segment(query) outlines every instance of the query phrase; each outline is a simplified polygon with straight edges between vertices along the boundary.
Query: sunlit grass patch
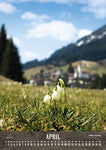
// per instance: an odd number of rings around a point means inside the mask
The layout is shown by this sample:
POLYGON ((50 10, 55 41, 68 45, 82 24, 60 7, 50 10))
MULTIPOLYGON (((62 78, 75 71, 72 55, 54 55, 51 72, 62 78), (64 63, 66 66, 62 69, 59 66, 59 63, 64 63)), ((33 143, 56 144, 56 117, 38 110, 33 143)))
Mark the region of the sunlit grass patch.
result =
POLYGON ((106 114, 105 107, 106 102, 105 101, 106 95, 104 90, 77 89, 65 88, 64 84, 63 83, 59 81, 58 86, 49 88, 40 86, 38 87, 33 87, 28 85, 14 84, 9 85, 11 84, 4 85, 6 84, 0 84, 0 130, 11 131, 104 131, 106 128, 106 122, 105 118, 106 114), (47 95, 49 95, 49 97, 43 98, 47 95))

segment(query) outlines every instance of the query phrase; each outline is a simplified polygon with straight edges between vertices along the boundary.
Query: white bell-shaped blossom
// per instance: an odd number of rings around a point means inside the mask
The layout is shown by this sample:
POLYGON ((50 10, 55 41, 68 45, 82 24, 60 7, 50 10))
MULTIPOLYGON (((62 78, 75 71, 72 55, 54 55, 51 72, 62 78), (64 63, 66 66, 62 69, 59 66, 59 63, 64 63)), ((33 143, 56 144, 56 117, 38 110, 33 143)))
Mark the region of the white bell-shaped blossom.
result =
POLYGON ((44 102, 49 103, 50 102, 50 98, 51 98, 48 94, 46 95, 45 96, 43 100, 44 102))
POLYGON ((64 88, 59 86, 58 84, 57 87, 57 91, 60 95, 64 95, 64 88))
POLYGON ((60 94, 56 91, 54 90, 52 94, 52 99, 59 100, 60 98, 60 94))

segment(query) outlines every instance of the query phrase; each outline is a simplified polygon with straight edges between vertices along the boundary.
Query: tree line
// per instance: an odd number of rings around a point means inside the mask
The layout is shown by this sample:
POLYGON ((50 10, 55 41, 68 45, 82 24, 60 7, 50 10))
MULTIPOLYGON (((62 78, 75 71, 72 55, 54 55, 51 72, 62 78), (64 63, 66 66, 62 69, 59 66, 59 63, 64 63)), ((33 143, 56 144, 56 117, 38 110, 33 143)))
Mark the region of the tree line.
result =
POLYGON ((14 43, 12 38, 7 38, 6 30, 5 29, 5 25, 3 24, 0 29, 0 75, 2 75, 6 77, 19 82, 22 81, 22 82, 24 81, 23 76, 22 65, 20 61, 20 56, 19 58, 18 50, 14 43))
POLYGON ((92 82, 91 87, 93 89, 102 89, 106 88, 106 74, 103 74, 101 78, 99 75, 96 75, 96 77, 94 81, 92 82))

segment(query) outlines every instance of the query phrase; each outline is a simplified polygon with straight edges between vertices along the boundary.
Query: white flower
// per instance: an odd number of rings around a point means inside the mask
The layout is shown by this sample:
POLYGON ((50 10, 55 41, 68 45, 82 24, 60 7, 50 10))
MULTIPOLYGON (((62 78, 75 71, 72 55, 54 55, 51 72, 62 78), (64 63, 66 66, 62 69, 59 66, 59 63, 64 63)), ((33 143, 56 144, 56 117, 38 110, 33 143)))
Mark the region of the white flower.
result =
POLYGON ((57 91, 60 95, 64 95, 64 88, 63 88, 58 85, 57 86, 57 91))
POLYGON ((64 85, 64 81, 60 78, 59 77, 59 81, 61 85, 64 85))
POLYGON ((0 127, 2 127, 3 123, 3 119, 1 119, 0 122, 0 127))
POLYGON ((72 98, 72 95, 69 95, 70 98, 72 98))
POLYGON ((52 95, 52 99, 54 99, 59 100, 60 98, 60 94, 56 91, 54 90, 52 95))
POLYGON ((26 97, 28 96, 24 95, 24 99, 26 99, 26 97))
POLYGON ((78 90, 74 91, 77 93, 78 93, 78 90))
POLYGON ((46 103, 50 102, 50 98, 52 98, 47 94, 46 96, 45 94, 44 100, 43 98, 44 102, 48 102, 46 103))

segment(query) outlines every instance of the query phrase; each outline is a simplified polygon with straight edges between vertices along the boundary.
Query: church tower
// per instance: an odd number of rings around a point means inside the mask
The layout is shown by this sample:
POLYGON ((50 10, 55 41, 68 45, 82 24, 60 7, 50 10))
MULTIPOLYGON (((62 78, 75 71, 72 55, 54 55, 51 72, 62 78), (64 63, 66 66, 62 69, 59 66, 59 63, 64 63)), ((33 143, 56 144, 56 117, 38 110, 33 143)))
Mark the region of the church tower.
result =
POLYGON ((77 68, 77 77, 80 78, 82 77, 82 70, 81 61, 77 68))

